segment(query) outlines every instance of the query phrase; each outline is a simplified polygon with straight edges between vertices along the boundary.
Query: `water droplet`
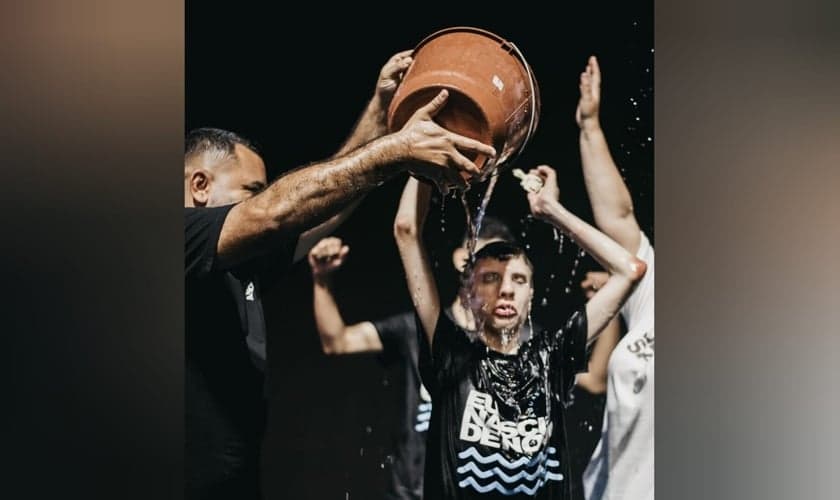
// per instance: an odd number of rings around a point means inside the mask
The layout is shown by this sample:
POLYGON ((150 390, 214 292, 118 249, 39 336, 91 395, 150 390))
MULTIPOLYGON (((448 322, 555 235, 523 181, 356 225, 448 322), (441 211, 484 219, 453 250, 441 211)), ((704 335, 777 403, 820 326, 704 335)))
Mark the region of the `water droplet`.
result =
POLYGON ((541 301, 541 305, 542 307, 546 307, 548 304, 548 299, 545 297, 543 297, 541 301))
POLYGON ((364 455, 364 448, 360 448, 360 449, 359 453, 361 457, 362 456, 364 455))
POLYGON ((570 287, 567 286, 564 291, 565 291, 566 294, 569 294, 571 290, 570 287))
POLYGON ((366 426, 365 430, 367 434, 371 434, 372 432, 372 427, 370 426, 366 426))
POLYGON ((647 139, 648 142, 651 142, 652 141, 652 137, 648 136, 647 139))

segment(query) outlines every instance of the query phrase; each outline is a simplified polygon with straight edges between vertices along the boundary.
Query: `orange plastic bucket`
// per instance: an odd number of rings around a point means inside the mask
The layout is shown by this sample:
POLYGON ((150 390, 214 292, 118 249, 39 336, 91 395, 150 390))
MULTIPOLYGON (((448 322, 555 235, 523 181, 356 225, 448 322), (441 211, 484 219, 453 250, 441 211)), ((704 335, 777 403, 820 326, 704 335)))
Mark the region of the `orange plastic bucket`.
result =
POLYGON ((540 105, 539 89, 532 70, 517 47, 512 43, 493 33, 473 27, 453 27, 436 32, 427 37, 414 49, 413 60, 393 98, 388 111, 388 126, 391 131, 399 130, 417 109, 427 103, 443 88, 449 89, 449 100, 434 120, 450 131, 493 145, 497 152, 497 158, 491 163, 482 155, 472 159, 484 174, 482 178, 501 167, 508 165, 519 155, 535 132, 538 124, 540 105))

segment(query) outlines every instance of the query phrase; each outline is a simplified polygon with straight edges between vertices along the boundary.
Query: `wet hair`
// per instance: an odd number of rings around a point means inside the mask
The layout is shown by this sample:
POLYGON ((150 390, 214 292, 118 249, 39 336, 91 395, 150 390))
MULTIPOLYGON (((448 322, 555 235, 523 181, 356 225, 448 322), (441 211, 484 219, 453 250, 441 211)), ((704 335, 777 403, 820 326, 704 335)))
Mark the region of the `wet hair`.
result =
MULTIPOLYGON (((515 242, 516 240, 510 228, 500 219, 490 216, 485 216, 482 221, 482 224, 477 238, 486 240, 491 239, 498 239, 510 242, 515 242)), ((470 236, 468 227, 463 237, 462 242, 465 246, 470 236)))
POLYGON ((469 284, 474 270, 478 263, 482 260, 492 258, 504 262, 517 257, 522 257, 533 274, 534 269, 533 265, 522 246, 514 242, 506 241, 496 241, 486 245, 476 252, 473 261, 468 263, 461 275, 461 284, 464 286, 469 284))
POLYGON ((192 130, 187 135, 185 141, 185 160, 193 156, 204 153, 208 151, 215 151, 222 154, 232 156, 235 154, 235 146, 239 144, 248 148, 258 154, 260 154, 256 146, 253 142, 248 140, 233 132, 215 128, 205 127, 192 130))

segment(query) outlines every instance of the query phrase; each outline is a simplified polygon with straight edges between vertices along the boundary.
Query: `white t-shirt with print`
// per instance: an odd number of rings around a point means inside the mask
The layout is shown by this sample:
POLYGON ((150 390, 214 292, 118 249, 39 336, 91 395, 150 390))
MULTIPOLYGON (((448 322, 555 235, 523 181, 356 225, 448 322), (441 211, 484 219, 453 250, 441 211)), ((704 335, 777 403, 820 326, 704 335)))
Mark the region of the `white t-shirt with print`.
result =
POLYGON ((583 479, 586 500, 654 500, 654 250, 643 232, 636 256, 647 263, 647 272, 621 309, 628 332, 617 345, 610 356, 608 370, 607 400, 601 438, 585 471, 583 479))

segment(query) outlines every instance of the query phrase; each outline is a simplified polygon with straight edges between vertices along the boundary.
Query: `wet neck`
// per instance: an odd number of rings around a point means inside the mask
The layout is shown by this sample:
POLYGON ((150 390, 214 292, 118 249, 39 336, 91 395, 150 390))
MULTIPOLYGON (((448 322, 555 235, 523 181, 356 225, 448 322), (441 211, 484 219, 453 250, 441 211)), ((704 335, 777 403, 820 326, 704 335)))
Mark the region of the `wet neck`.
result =
POLYGON ((506 336, 504 333, 487 328, 485 328, 480 338, 489 349, 504 354, 513 354, 517 353, 520 346, 519 340, 521 327, 506 336))

